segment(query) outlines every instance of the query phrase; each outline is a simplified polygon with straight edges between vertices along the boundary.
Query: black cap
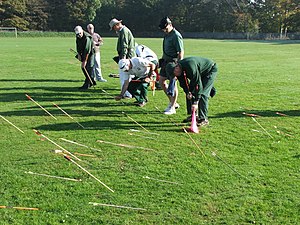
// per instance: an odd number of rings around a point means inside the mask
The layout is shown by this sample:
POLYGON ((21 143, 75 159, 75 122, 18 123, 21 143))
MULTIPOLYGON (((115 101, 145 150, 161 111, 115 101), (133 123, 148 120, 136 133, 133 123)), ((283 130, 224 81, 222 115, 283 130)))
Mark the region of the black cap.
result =
POLYGON ((169 17, 165 17, 160 21, 159 28, 161 29, 165 29, 169 24, 173 24, 172 23, 169 17))

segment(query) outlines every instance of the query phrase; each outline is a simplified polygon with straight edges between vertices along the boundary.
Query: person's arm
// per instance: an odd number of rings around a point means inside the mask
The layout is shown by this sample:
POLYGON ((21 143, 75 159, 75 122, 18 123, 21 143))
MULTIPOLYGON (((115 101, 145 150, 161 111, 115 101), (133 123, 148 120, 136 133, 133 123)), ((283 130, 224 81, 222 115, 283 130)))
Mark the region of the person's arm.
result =
POLYGON ((119 55, 120 59, 125 59, 128 52, 128 35, 126 35, 126 32, 120 32, 120 51, 119 55))
POLYGON ((122 89, 119 95, 116 96, 115 99, 117 101, 121 100, 123 96, 128 88, 129 84, 129 79, 127 79, 123 84, 122 89))

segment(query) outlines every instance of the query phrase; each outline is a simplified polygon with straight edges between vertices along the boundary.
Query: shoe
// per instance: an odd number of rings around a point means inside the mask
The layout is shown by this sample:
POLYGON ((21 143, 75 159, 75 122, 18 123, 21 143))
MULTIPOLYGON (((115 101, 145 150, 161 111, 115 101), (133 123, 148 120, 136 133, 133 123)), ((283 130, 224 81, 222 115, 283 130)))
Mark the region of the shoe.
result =
POLYGON ((171 107, 169 108, 164 111, 165 116, 166 115, 169 115, 176 114, 176 110, 175 107, 171 107))
POLYGON ((109 77, 115 78, 119 78, 119 74, 111 74, 113 73, 109 74, 109 77))
POLYGON ((103 78, 97 78, 96 80, 100 82, 107 82, 107 80, 103 78))
POLYGON ((145 100, 144 102, 138 103, 137 106, 142 107, 144 107, 146 104, 145 100))
POLYGON ((211 91, 210 92, 210 97, 213 98, 216 94, 217 91, 215 87, 212 87, 211 91))
POLYGON ((205 119, 201 119, 197 125, 202 127, 205 126, 209 125, 209 121, 205 119))
POLYGON ((84 90, 85 90, 89 88, 90 87, 91 87, 90 83, 85 82, 82 86, 77 89, 84 90))
MULTIPOLYGON (((180 107, 181 106, 177 103, 175 103, 175 109, 179 109, 180 107)), ((171 106, 171 103, 169 103, 168 107, 164 110, 166 111, 170 110, 171 106)))

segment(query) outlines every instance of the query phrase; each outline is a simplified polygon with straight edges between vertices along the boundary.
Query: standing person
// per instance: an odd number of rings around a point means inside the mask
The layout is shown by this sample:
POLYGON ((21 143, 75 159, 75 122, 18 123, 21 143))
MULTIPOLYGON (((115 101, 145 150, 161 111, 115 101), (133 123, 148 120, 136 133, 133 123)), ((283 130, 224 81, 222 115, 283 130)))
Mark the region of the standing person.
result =
POLYGON ((92 86, 97 84, 94 78, 93 68, 94 62, 93 43, 92 36, 88 33, 84 31, 83 30, 81 26, 76 26, 74 29, 76 36, 76 45, 77 53, 76 57, 80 62, 81 60, 81 68, 85 77, 85 80, 83 85, 78 89, 87 89, 92 86))
POLYGON ((190 116, 185 121, 191 121, 191 116, 192 110, 198 110, 198 116, 197 120, 199 126, 204 126, 209 124, 208 117, 208 101, 210 94, 212 88, 218 71, 216 63, 213 60, 201 57, 188 57, 181 60, 176 63, 172 63, 168 64, 166 70, 169 76, 175 76, 175 79, 178 79, 181 86, 186 94, 187 112, 190 116))
MULTIPOLYGON (((129 59, 136 56, 135 51, 135 41, 131 31, 124 25, 122 24, 122 20, 118 20, 114 17, 109 23, 110 29, 116 31, 118 38, 117 45, 117 49, 119 60, 124 59, 129 59)), ((127 76, 123 70, 119 69, 120 79, 121 88, 122 88, 124 83, 127 78, 127 76)), ((125 98, 132 98, 131 94, 127 91, 126 91, 123 96, 125 98)))
POLYGON ((119 95, 115 97, 115 100, 121 100, 123 95, 127 91, 133 96, 134 96, 137 101, 138 106, 143 107, 146 103, 148 101, 147 96, 147 90, 150 82, 156 75, 155 71, 156 65, 147 59, 139 57, 134 57, 130 59, 121 59, 119 62, 119 68, 124 72, 125 80, 122 87, 121 91, 119 95), (132 75, 136 76, 132 79, 130 79, 131 74, 132 75))
POLYGON ((163 41, 163 55, 161 60, 160 58, 160 68, 161 66, 159 82, 161 87, 169 99, 169 106, 165 109, 164 114, 170 115, 176 113, 176 108, 179 108, 179 104, 177 103, 178 93, 178 89, 176 84, 176 80, 171 79, 167 76, 165 68, 168 63, 177 61, 183 59, 184 55, 184 48, 182 35, 173 27, 171 20, 167 16, 160 21, 159 27, 165 34, 163 41), (168 79, 170 80, 169 87, 166 82, 166 81, 168 79))
POLYGON ((100 50, 100 46, 103 45, 103 40, 101 36, 97 33, 94 32, 94 28, 93 24, 88 24, 87 27, 87 29, 89 33, 92 37, 94 46, 93 47, 95 54, 94 68, 93 68, 95 75, 95 79, 100 82, 107 82, 107 80, 103 78, 101 70, 101 63, 100 50))

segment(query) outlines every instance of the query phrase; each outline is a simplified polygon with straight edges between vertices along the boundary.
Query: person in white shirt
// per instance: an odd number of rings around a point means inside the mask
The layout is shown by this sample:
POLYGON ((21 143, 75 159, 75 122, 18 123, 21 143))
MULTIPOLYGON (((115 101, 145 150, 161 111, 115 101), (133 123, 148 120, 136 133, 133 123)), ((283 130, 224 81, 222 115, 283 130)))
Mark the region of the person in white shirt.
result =
POLYGON ((107 82, 107 80, 103 78, 101 70, 101 63, 100 50, 100 46, 103 45, 103 40, 101 36, 97 33, 94 32, 94 28, 93 24, 88 24, 87 27, 87 29, 90 35, 92 36, 93 40, 95 56, 94 62, 94 66, 93 70, 94 70, 95 79, 100 82, 107 82))
POLYGON ((134 57, 130 59, 121 59, 118 64, 119 65, 119 69, 123 71, 124 76, 125 80, 122 87, 120 94, 115 97, 115 100, 121 100, 125 92, 128 91, 137 101, 137 105, 141 107, 145 106, 148 100, 147 95, 149 83, 156 75, 155 71, 156 65, 147 59, 139 57, 134 57), (130 79, 133 74, 134 78, 130 79))

